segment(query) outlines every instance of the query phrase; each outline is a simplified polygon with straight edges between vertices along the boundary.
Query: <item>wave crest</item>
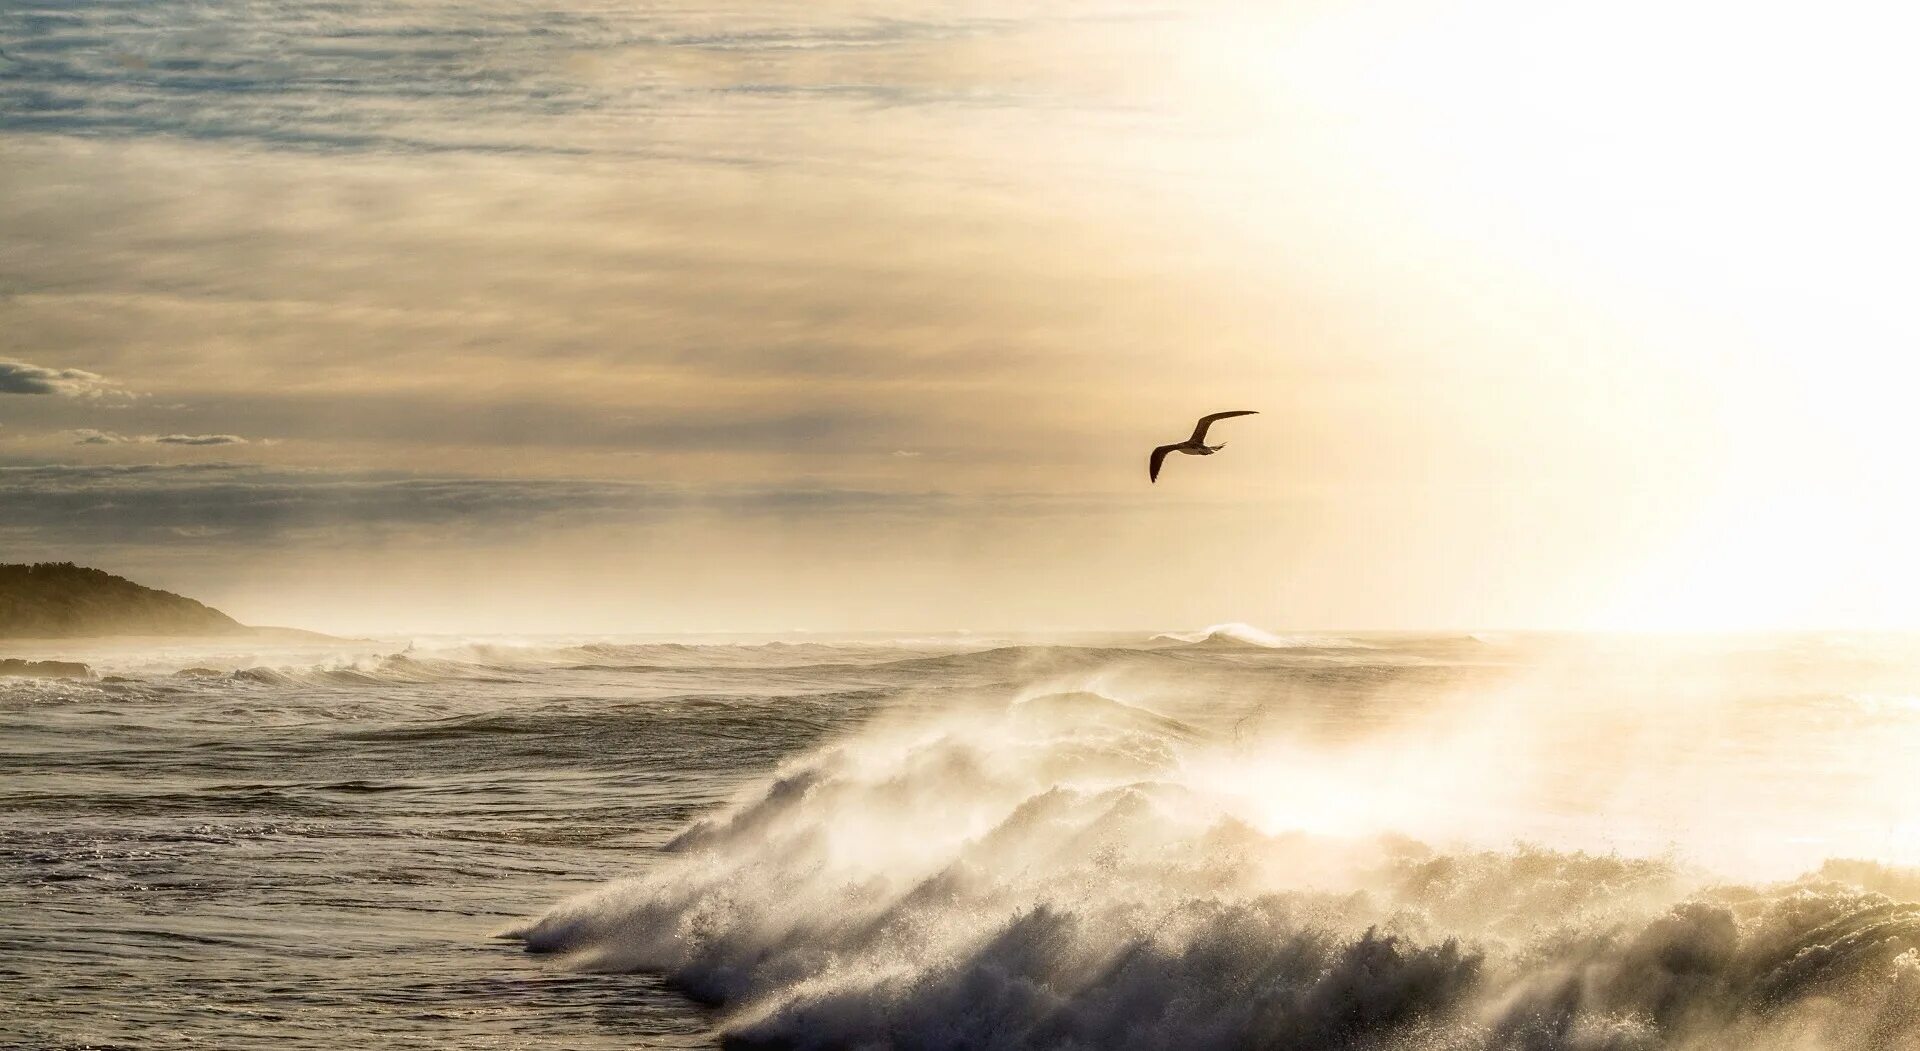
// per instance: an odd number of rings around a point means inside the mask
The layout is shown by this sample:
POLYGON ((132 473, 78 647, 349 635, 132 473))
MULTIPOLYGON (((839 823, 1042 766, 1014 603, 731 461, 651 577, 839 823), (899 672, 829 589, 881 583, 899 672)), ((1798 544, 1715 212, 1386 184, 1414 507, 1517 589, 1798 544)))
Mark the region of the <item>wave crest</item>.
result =
POLYGON ((1399 836, 1343 839, 1291 831, 1269 834, 1190 771, 1219 759, 1213 745, 1183 723, 1097 695, 1072 693, 986 711, 880 723, 791 764, 748 799, 689 828, 656 870, 561 905, 512 935, 535 951, 568 953, 579 967, 662 972, 699 997, 726 1005, 726 1032, 738 1043, 811 1048, 1380 1048, 1533 1051, 1663 1048, 1893 1049, 1920 1046, 1920 908, 1870 888, 1907 889, 1913 873, 1838 865, 1793 884, 1761 888, 1713 887, 1668 861, 1534 849, 1440 852, 1399 836))

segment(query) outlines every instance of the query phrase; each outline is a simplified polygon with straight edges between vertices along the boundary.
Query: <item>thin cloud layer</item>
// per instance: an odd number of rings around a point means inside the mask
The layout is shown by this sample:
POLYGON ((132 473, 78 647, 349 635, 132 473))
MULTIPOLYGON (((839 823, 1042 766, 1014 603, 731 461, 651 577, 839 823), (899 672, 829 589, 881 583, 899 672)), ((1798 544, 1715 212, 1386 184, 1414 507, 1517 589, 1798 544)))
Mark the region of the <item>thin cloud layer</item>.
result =
POLYGON ((223 537, 240 541, 277 540, 290 535, 345 530, 347 535, 406 534, 425 527, 501 535, 566 526, 635 524, 687 513, 754 519, 774 516, 791 522, 883 516, 903 519, 987 510, 1004 517, 1082 514, 1088 506, 1081 498, 1038 493, 996 499, 988 506, 974 498, 943 492, 895 492, 793 485, 703 487, 601 480, 406 476, 387 472, 294 470, 231 462, 99 465, 72 464, 0 466, 0 530, 31 531, 57 528, 76 542, 144 542, 163 532, 189 536, 196 526, 216 526, 223 537))
POLYGON ((116 387, 99 374, 75 368, 52 368, 16 361, 0 361, 0 394, 47 395, 70 397, 96 397, 116 392, 116 387))
POLYGON ((47 19, 30 7, 0 11, 0 129, 118 137, 162 135, 324 153, 389 152, 673 158, 752 166, 778 160, 744 136, 686 135, 685 123, 738 125, 740 111, 815 110, 825 105, 1011 107, 1062 85, 1039 74, 1053 67, 1024 36, 1052 31, 1062 17, 1111 26, 1139 16, 1115 0, 1062 6, 1001 2, 977 9, 943 2, 767 4, 720 12, 698 1, 629 6, 561 2, 537 12, 477 1, 424 4, 345 0, 319 18, 309 5, 285 2, 151 0, 136 10, 78 7, 47 19))
POLYGON ((156 444, 190 446, 220 446, 249 444, 249 439, 237 435, 225 434, 200 434, 126 435, 113 432, 82 428, 73 431, 76 445, 156 444))

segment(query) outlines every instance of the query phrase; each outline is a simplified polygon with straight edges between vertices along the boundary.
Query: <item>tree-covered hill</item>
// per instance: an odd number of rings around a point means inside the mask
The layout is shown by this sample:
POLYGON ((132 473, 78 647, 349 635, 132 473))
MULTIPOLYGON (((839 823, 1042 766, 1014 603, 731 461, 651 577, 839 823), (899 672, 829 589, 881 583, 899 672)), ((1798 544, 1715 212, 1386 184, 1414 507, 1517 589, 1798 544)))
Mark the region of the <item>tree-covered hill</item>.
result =
POLYGON ((245 632, 249 629, 214 608, 173 593, 148 588, 103 571, 67 563, 0 564, 0 637, 63 637, 117 635, 212 635, 245 632))

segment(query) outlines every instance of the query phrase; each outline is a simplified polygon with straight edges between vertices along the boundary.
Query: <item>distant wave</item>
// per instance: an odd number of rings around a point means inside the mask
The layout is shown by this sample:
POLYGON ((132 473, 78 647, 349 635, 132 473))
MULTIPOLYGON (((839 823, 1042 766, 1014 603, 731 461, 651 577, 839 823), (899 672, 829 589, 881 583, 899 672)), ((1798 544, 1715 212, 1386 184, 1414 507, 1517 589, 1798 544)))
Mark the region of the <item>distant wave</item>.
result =
POLYGON ((912 674, 944 672, 985 673, 997 676, 1024 676, 1084 669, 1127 660, 1154 661, 1157 655, 1149 651, 1118 647, 1057 645, 1009 645, 965 652, 897 658, 878 665, 890 671, 912 674))
POLYGON ((1094 643, 999 641, 979 638, 820 642, 553 641, 425 640, 381 650, 364 640, 343 646, 306 645, 238 652, 224 648, 160 650, 134 658, 108 657, 102 676, 206 685, 356 687, 461 681, 509 681, 561 672, 728 677, 732 673, 767 673, 767 681, 843 678, 904 688, 937 687, 943 683, 1012 684, 1111 668, 1178 668, 1220 661, 1223 668, 1264 657, 1299 662, 1410 664, 1427 659, 1412 653, 1390 653, 1361 642, 1337 637, 1264 635, 1244 626, 1222 626, 1189 635, 1166 635, 1135 641, 1101 639, 1094 643))
MULTIPOLYGON (((1103 670, 1132 668, 1174 671, 1267 655, 1275 659, 1342 661, 1317 649, 1356 648, 1301 644, 1276 647, 1208 643, 1167 647, 1015 644, 943 652, 878 646, 689 644, 683 643, 605 644, 551 648, 472 647, 329 659, 306 665, 264 665, 243 667, 226 674, 234 682, 268 685, 350 686, 399 685, 458 680, 506 680, 529 673, 569 672, 683 676, 688 683, 751 675, 758 683, 784 683, 794 688, 855 682, 906 689, 930 689, 945 684, 1022 684, 1103 670)), ((1407 664, 1419 658, 1397 655, 1381 663, 1407 664)), ((176 674, 205 673, 213 669, 187 669, 176 674)))
POLYGON ((1304 648, 1319 649, 1374 649, 1373 645, 1342 636, 1316 635, 1278 635, 1244 623, 1234 622, 1209 626, 1196 632, 1164 633, 1153 636, 1153 641, 1169 641, 1198 646, 1280 649, 1304 648))
MULTIPOLYGON (((741 667, 757 669, 807 665, 806 659, 847 661, 849 653, 827 646, 772 644, 739 645, 674 643, 550 645, 519 645, 496 643, 458 643, 405 649, 397 652, 323 654, 300 663, 243 664, 230 670, 196 664, 170 673, 176 678, 280 686, 340 686, 399 685, 454 681, 505 681, 527 672, 570 671, 702 671, 741 667)), ((875 659, 901 659, 897 649, 875 659)))
MULTIPOLYGON (((1344 840, 1285 830, 1269 833, 1196 774, 1215 747, 1185 723, 1090 693, 1048 696, 990 711, 885 719, 790 764, 740 804, 689 826, 657 869, 571 901, 511 933, 533 951, 566 953, 577 966, 665 973, 695 995, 724 1005, 724 1031, 745 1046, 947 1048, 1231 1048, 1537 1051, 1909 1049, 1920 1045, 1920 873, 1840 861, 1790 884, 1724 887, 1663 860, 1529 849, 1439 851, 1393 835, 1344 840)), ((1335 804, 1346 786, 1323 783, 1300 807, 1335 804)))
POLYGON ((893 659, 913 650, 898 646, 772 641, 752 643, 694 643, 672 642, 622 643, 591 643, 566 651, 607 662, 643 662, 654 665, 707 667, 730 664, 774 667, 825 662, 843 662, 856 655, 877 660, 893 659))
MULTIPOLYGON (((256 666, 240 668, 224 675, 228 682, 274 686, 330 686, 347 687, 436 683, 458 680, 481 681, 496 680, 495 670, 489 666, 439 659, 413 657, 403 652, 302 666, 256 666)), ((175 675, 203 680, 219 676, 207 674, 213 669, 188 668, 175 675)))
POLYGON ((656 672, 696 670, 708 671, 737 666, 765 672, 787 672, 820 676, 848 675, 897 679, 903 684, 928 681, 934 676, 963 677, 998 682, 1022 680, 1115 666, 1177 666, 1202 655, 1200 649, 1048 644, 1020 644, 942 653, 867 652, 863 653, 829 650, 815 656, 833 656, 833 660, 790 661, 776 664, 761 662, 731 664, 704 654, 700 660, 659 660, 655 653, 651 663, 572 665, 571 670, 593 671, 656 672))

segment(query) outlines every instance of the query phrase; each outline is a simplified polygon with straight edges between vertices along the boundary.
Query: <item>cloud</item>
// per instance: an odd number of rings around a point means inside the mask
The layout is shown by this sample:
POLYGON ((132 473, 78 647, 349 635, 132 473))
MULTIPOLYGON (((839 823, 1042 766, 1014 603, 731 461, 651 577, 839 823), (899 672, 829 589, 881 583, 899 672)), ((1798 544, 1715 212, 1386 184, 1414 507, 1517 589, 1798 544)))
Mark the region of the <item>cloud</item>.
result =
POLYGON ((99 374, 74 368, 56 369, 22 362, 0 361, 0 394, 53 395, 68 397, 98 397, 104 394, 119 393, 112 384, 99 374))
POLYGON ((229 462, 183 464, 57 464, 0 466, 0 530, 76 543, 125 543, 219 535, 235 542, 413 533, 424 528, 443 538, 452 530, 476 535, 537 531, 566 526, 635 524, 692 514, 755 520, 839 519, 845 516, 923 518, 975 513, 1018 516, 1087 510, 1077 499, 1042 493, 982 500, 938 491, 887 492, 853 488, 823 489, 792 486, 740 485, 698 488, 664 483, 482 477, 423 477, 396 473, 277 468, 229 462))
POLYGON ((751 93, 750 105, 808 107, 842 98, 876 100, 892 106, 977 104, 1035 88, 1030 74, 1006 80, 999 59, 983 64, 979 38, 1017 33, 1033 19, 984 18, 932 8, 873 19, 856 5, 812 4, 788 14, 766 9, 718 19, 701 4, 672 2, 627 10, 563 2, 531 33, 523 13, 488 3, 399 4, 346 0, 336 8, 343 23, 355 25, 351 47, 299 3, 214 0, 160 5, 164 18, 102 6, 61 10, 56 33, 23 16, 0 20, 0 130, 126 137, 155 135, 254 143, 280 149, 574 154, 609 150, 734 155, 726 143, 609 133, 642 124, 657 136, 663 111, 703 113, 730 103, 721 93, 751 93))
POLYGON ((139 441, 166 444, 200 446, 247 444, 249 440, 236 435, 224 434, 190 435, 181 434, 171 434, 151 437, 142 436, 139 441))
POLYGON ((158 444, 193 446, 217 446, 249 444, 249 440, 240 436, 228 434, 208 434, 126 435, 94 429, 77 429, 72 431, 77 445, 158 444))

